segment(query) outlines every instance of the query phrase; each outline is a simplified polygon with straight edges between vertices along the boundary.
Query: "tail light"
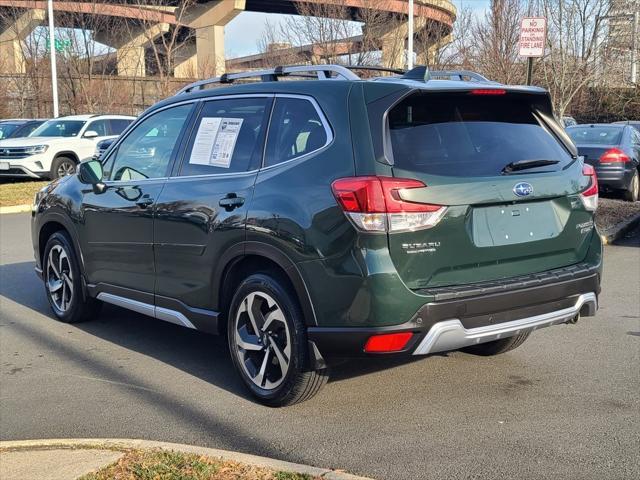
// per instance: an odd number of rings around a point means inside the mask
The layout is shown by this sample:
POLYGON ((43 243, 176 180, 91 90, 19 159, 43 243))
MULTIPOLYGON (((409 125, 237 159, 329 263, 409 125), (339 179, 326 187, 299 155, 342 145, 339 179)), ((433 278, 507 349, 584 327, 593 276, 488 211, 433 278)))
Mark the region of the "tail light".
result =
POLYGON ((626 163, 630 161, 630 157, 621 150, 617 148, 613 148, 606 151, 599 159, 600 163, 626 163))
POLYGON ((424 183, 417 180, 387 177, 364 176, 338 179, 332 183, 332 190, 338 202, 346 214, 360 230, 372 232, 387 232, 410 231, 433 227, 438 223, 446 211, 445 206, 411 202, 402 199, 400 194, 402 190, 427 187, 424 183))
POLYGON ((598 204, 598 186, 596 174, 594 167, 590 165, 585 164, 582 171, 583 175, 590 177, 590 181, 589 186, 585 190, 581 192, 580 197, 583 204, 586 209, 592 211, 596 211, 598 204))
POLYGON ((405 348, 405 347, 413 335, 411 332, 399 332, 401 333, 396 333, 375 335, 369 338, 364 348, 365 352, 370 353, 398 352, 405 348))
POLYGON ((472 95, 504 95, 506 94, 506 90, 502 89, 475 89, 470 91, 471 96, 472 95))

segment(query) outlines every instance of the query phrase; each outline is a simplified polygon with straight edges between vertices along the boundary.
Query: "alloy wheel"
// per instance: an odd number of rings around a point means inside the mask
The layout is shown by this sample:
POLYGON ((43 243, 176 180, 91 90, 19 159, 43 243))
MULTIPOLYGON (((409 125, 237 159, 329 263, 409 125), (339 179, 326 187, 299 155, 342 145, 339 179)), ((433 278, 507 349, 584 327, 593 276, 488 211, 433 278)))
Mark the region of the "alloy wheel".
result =
POLYGON ((60 164, 57 169, 57 176, 59 177, 63 177, 69 175, 71 175, 75 173, 76 166, 73 162, 69 160, 66 160, 61 163, 60 164))
POLYGON ((67 311, 73 299, 73 275, 69 258, 64 248, 60 245, 54 245, 49 251, 46 273, 46 284, 49 295, 56 309, 63 313, 67 311))
POLYGON ((289 370, 291 358, 291 337, 288 325, 283 311, 273 298, 264 292, 251 292, 241 302, 236 315, 234 330, 236 353, 243 370, 255 385, 266 390, 273 390, 281 384, 289 370))

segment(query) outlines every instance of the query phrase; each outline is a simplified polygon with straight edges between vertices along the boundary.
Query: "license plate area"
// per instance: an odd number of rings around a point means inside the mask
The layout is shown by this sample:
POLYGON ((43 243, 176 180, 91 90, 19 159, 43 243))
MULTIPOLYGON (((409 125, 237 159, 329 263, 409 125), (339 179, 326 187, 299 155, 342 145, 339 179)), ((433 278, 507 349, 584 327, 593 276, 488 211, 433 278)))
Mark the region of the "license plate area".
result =
POLYGON ((0 162, 0 170, 5 170, 5 171, 10 169, 10 165, 9 162, 0 162))
POLYGON ((472 214, 472 236, 474 244, 479 247, 484 247, 509 245, 554 238, 560 234, 562 230, 563 223, 556 209, 551 201, 542 201, 517 204, 509 204, 494 206, 474 208, 472 214))

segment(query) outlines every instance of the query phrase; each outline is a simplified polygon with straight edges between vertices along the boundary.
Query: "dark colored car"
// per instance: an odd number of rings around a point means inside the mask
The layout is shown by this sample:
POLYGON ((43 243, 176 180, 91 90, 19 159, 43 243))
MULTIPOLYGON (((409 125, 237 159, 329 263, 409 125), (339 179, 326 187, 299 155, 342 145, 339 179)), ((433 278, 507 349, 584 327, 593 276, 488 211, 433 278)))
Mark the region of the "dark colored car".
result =
POLYGON ((549 94, 540 88, 504 86, 492 83, 388 77, 365 81, 341 66, 293 67, 231 75, 195 83, 146 111, 120 136, 101 159, 81 163, 78 174, 55 181, 36 196, 31 230, 37 270, 44 279, 47 298, 56 317, 68 323, 93 318, 103 301, 193 329, 227 336, 233 362, 244 383, 260 401, 277 407, 312 397, 328 379, 329 368, 338 358, 424 355, 458 349, 481 355, 495 355, 516 348, 537 328, 570 322, 596 313, 602 262, 602 245, 593 223, 599 193, 592 166, 582 164, 571 141, 553 115, 549 94), (280 78, 315 74, 318 80, 276 81, 280 78), (263 82, 228 85, 255 75, 263 82), (212 83, 227 83, 227 88, 206 89, 212 83))
POLYGON ((111 137, 97 142, 96 146, 96 150, 93 156, 93 159, 100 159, 102 156, 106 151, 114 142, 117 138, 118 137, 111 137))
POLYGON ((624 124, 629 125, 633 127, 638 131, 640 132, 640 121, 636 121, 628 120, 627 121, 623 121, 613 122, 616 124, 624 124))
POLYGON ((0 140, 11 138, 17 138, 26 137, 38 127, 47 120, 40 119, 28 120, 24 119, 17 119, 13 120, 0 121, 0 140))
POLYGON ((595 169, 600 187, 607 190, 622 192, 626 201, 638 201, 640 189, 640 132, 630 125, 624 124, 589 124, 567 128, 567 132, 577 147, 579 155, 583 156, 586 163, 592 165, 595 169))

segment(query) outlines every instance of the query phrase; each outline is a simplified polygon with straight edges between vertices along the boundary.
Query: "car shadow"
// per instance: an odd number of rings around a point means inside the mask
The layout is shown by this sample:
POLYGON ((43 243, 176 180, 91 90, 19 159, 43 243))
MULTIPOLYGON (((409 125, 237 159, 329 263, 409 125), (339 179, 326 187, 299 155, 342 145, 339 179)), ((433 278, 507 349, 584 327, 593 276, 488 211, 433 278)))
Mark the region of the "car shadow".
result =
MULTIPOLYGON (((235 370, 230 358, 225 337, 199 332, 165 322, 114 306, 105 304, 100 315, 92 321, 70 325, 70 328, 75 328, 109 342, 156 359, 243 398, 250 398, 235 370)), ((47 316, 55 321, 46 299, 43 285, 34 272, 34 262, 0 265, 0 294, 23 306, 47 316)), ((424 357, 405 357, 401 358, 353 359, 346 361, 337 361, 331 365, 330 382, 337 382, 401 366, 421 359, 424 357)))

